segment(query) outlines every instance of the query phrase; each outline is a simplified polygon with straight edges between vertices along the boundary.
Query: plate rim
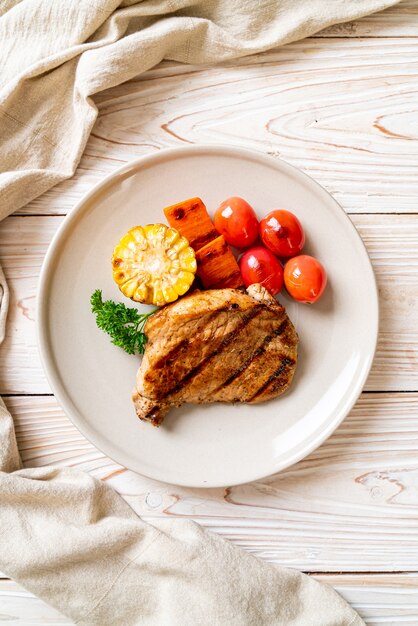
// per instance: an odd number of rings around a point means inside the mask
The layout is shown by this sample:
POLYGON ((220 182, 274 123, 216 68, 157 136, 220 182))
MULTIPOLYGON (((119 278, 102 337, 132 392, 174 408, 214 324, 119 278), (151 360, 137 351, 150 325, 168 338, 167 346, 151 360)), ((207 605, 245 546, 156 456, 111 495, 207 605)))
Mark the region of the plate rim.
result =
POLYGON ((106 452, 106 445, 98 444, 90 437, 84 424, 85 420, 73 404, 71 397, 61 382, 59 374, 55 366, 53 352, 49 350, 48 333, 48 304, 47 293, 54 272, 53 259, 59 252, 60 241, 65 240, 67 232, 89 206, 96 196, 102 193, 120 177, 124 177, 126 173, 140 170, 142 166, 153 166, 160 161, 187 154, 191 156, 206 153, 222 153, 235 158, 255 158, 267 165, 277 165, 286 172, 295 173, 305 179, 321 194, 332 200, 340 215, 357 239, 366 254, 373 292, 369 295, 373 311, 373 335, 369 354, 364 358, 362 373, 353 385, 347 401, 334 418, 318 435, 309 439, 284 462, 273 463, 271 473, 243 472, 243 478, 232 482, 216 481, 205 482, 189 480, 170 483, 165 478, 136 470, 130 470, 142 476, 169 484, 193 488, 215 488, 240 485, 270 477, 297 463, 318 448, 339 426, 356 403, 361 394, 371 369, 376 352, 380 319, 378 289, 375 274, 368 251, 359 233, 347 213, 335 198, 313 178, 297 167, 282 159, 251 148, 215 143, 200 143, 187 146, 164 148, 155 153, 141 156, 128 162, 109 173, 78 200, 65 216, 50 242, 43 261, 39 277, 36 307, 36 336, 39 355, 44 373, 54 395, 67 416, 74 425, 89 442, 116 463, 126 468, 125 461, 116 459, 113 453, 106 452))

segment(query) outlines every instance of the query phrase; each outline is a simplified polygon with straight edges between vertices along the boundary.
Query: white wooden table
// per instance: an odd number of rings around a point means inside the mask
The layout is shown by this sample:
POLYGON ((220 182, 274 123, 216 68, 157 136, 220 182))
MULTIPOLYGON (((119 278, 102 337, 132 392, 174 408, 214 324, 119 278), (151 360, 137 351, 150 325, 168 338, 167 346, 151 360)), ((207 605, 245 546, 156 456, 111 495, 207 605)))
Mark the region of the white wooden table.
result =
MULTIPOLYGON (((161 515, 191 518, 264 559, 302 570, 335 586, 353 604, 369 625, 418 625, 418 95, 418 1, 408 0, 393 8, 357 22, 331 28, 317 36, 268 53, 216 68, 201 68, 165 63, 128 83, 102 93, 95 100, 101 112, 75 177, 54 188, 0 225, 1 258, 12 292, 7 341, 0 351, 0 391, 15 416, 20 449, 26 466, 53 464, 77 466, 110 483, 145 520, 161 515), (381 328, 376 359, 364 392, 356 406, 335 434, 312 455, 288 470, 269 479, 235 488, 206 490, 178 488, 146 479, 115 464, 91 445, 68 420, 51 393, 39 362, 35 338, 34 310, 40 266, 51 237, 72 205, 106 174, 128 160, 166 147, 201 142, 222 142, 254 148, 282 158, 304 170, 327 188, 348 212, 362 236, 372 258, 380 290, 381 328)), ((0 622, 4 624, 71 624, 66 619, 8 579, 0 579, 0 622)))

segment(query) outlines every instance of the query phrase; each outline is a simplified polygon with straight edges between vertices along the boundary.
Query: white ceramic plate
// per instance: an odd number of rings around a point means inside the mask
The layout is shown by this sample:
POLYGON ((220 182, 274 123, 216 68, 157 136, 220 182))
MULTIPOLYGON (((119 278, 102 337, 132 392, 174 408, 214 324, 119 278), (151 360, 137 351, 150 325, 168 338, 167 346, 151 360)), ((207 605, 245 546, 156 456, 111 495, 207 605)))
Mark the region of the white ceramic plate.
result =
POLYGON ((92 190, 67 216, 49 248, 41 274, 37 318, 39 342, 42 360, 51 386, 67 414, 84 435, 114 460, 135 471, 155 479, 188 486, 211 487, 238 484, 265 477, 295 463, 323 442, 341 422, 360 394, 371 365, 376 345, 378 325, 378 299, 373 271, 363 243, 348 217, 332 197, 310 178, 285 162, 248 150, 217 146, 194 146, 167 150, 132 162, 114 172, 92 190), (123 234, 134 225, 164 221, 163 207, 193 196, 201 196, 211 213, 223 199, 234 195, 242 196, 252 204, 260 217, 275 208, 286 208, 296 213, 304 225, 307 237, 306 252, 319 257, 327 269, 329 281, 324 297, 313 306, 297 304, 284 295, 280 297, 300 335, 298 367, 291 389, 282 397, 260 405, 188 405, 170 412, 161 428, 137 420, 131 399, 139 357, 130 356, 111 344, 109 337, 97 329, 90 307, 90 295, 97 288, 103 289, 103 297, 130 303, 120 293, 113 281, 110 261, 113 248, 123 234))

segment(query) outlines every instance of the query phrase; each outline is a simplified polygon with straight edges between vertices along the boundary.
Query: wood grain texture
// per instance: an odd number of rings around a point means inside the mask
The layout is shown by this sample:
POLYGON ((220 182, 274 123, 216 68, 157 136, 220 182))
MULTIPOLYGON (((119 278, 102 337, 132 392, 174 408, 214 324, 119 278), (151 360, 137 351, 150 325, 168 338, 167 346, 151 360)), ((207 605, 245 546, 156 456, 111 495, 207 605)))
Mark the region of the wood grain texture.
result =
POLYGON ((418 543, 418 498, 416 486, 418 481, 418 424, 416 418, 418 403, 418 393, 382 394, 365 393, 335 434, 315 452, 293 467, 273 477, 251 484, 224 489, 190 489, 159 483, 124 469, 108 459, 87 442, 66 417, 53 397, 8 397, 6 402, 15 419, 19 447, 26 467, 54 464, 77 467, 111 484, 143 518, 150 521, 156 516, 174 516, 192 519, 266 560, 306 571, 414 571, 417 565, 418 543))
POLYGON ((167 62, 135 79, 96 95, 99 116, 75 176, 60 184, 21 210, 21 214, 64 214, 95 184, 117 167, 136 157, 152 153, 166 147, 202 143, 223 143, 248 147, 278 156, 304 170, 330 191, 348 212, 413 212, 417 210, 418 180, 416 174, 418 167, 418 39, 401 38, 367 39, 330 39, 316 38, 294 43, 274 51, 245 58, 230 64, 204 69, 167 62))
POLYGON ((0 394, 13 393, 18 387, 21 393, 39 393, 50 392, 40 362, 36 340, 35 321, 35 305, 39 272, 48 246, 62 218, 19 218, 11 217, 0 223, 0 262, 4 269, 11 293, 7 326, 7 336, 0 351, 0 394))
MULTIPOLYGON (((418 577, 413 575, 385 576, 372 575, 358 576, 318 575, 314 578, 334 586, 339 593, 348 600, 363 618, 368 626, 416 626, 418 622, 418 577)), ((74 626, 73 622, 67 619, 51 607, 40 600, 11 580, 0 580, 0 623, 4 626, 74 626)))
POLYGON ((368 626, 418 626, 418 575, 399 575, 395 576, 385 575, 369 575, 361 576, 356 575, 350 576, 322 575, 315 578, 331 585, 357 610, 368 626))
POLYGON ((418 5, 417 0, 406 0, 383 11, 378 12, 355 21, 335 25, 318 33, 315 37, 386 37, 393 36, 414 37, 418 37, 418 5))
MULTIPOLYGON (((417 364, 418 360, 418 215, 356 215, 352 218, 360 233, 372 258, 380 290, 381 324, 378 348, 374 365, 366 387, 369 390, 418 390, 417 364)), ((9 217, 0 226, 0 241, 1 259, 11 290, 11 303, 6 340, 0 352, 0 393, 49 393, 50 389, 45 379, 40 363, 36 343, 34 316, 37 281, 42 262, 48 244, 63 218, 50 216, 36 217, 9 217)))
POLYGON ((410 216, 372 216, 360 215, 351 217, 367 248, 375 270, 379 292, 380 324, 377 350, 371 373, 366 384, 366 390, 418 390, 418 215, 410 216))

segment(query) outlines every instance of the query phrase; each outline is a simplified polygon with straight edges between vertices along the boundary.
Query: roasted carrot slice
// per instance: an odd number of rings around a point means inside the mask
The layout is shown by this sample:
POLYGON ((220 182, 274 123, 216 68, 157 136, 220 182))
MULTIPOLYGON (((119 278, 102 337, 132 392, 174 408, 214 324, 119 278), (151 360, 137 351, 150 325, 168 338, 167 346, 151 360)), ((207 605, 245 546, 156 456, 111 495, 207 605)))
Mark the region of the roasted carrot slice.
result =
POLYGON ((201 280, 205 288, 223 288, 227 287, 236 288, 242 286, 243 284, 238 264, 230 248, 222 235, 200 248, 196 253, 197 269, 197 274, 201 280))
POLYGON ((190 246, 196 251, 215 239, 218 235, 208 214, 205 206, 201 199, 196 197, 165 208, 164 213, 171 227, 179 231, 188 241, 190 246))

